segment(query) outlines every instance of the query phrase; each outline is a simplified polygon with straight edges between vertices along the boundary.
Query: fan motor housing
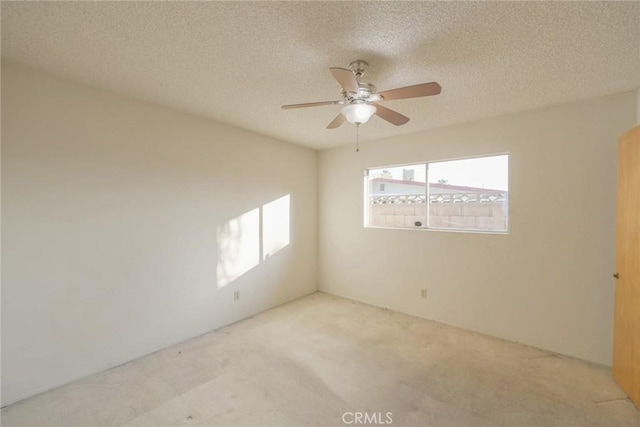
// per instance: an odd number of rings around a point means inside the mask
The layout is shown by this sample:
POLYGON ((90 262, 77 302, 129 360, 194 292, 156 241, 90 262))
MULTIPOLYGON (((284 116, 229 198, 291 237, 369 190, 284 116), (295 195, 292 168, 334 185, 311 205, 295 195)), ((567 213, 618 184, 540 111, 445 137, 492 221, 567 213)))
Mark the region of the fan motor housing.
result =
POLYGON ((380 99, 370 99, 372 94, 375 94, 377 90, 376 86, 370 83, 363 82, 359 82, 358 85, 359 89, 357 94, 352 92, 343 92, 343 96, 346 100, 350 101, 355 100, 365 100, 376 101, 380 99))

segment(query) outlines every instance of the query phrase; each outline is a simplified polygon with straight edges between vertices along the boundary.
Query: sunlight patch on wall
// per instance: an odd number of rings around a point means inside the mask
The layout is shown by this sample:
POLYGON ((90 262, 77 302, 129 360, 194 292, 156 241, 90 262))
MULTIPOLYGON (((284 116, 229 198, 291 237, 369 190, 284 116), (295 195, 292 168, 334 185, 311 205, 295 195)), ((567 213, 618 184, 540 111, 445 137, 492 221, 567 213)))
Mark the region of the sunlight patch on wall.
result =
POLYGON ((256 208, 230 220, 222 226, 219 226, 217 231, 218 247, 217 281, 219 289, 224 287, 260 263, 260 210, 256 208))
POLYGON ((287 195, 262 206, 263 243, 263 254, 262 259, 264 260, 273 255, 285 247, 290 244, 290 196, 287 195))
POLYGON ((234 218, 228 221, 217 229, 218 250, 218 260, 216 274, 218 288, 223 288, 256 266, 261 262, 266 260, 290 244, 290 195, 286 195, 234 218))

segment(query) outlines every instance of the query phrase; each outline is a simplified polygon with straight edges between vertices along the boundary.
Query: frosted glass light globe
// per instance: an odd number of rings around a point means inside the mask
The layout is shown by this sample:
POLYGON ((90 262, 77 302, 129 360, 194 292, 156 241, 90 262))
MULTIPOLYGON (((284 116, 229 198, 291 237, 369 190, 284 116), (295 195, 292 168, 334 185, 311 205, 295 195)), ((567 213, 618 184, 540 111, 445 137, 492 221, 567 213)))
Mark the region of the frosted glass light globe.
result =
POLYGON ((341 109, 341 112, 345 117, 348 122, 354 124, 359 124, 366 123, 376 111, 376 107, 374 105, 363 103, 358 103, 354 104, 350 104, 345 106, 341 109))

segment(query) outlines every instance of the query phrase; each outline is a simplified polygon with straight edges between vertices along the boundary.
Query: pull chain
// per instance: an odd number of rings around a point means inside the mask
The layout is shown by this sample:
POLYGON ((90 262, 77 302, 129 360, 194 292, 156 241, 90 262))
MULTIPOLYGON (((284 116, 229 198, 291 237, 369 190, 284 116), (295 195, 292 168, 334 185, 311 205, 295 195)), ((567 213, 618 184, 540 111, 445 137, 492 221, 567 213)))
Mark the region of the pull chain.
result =
POLYGON ((360 123, 356 123, 356 152, 359 152, 359 129, 360 123))

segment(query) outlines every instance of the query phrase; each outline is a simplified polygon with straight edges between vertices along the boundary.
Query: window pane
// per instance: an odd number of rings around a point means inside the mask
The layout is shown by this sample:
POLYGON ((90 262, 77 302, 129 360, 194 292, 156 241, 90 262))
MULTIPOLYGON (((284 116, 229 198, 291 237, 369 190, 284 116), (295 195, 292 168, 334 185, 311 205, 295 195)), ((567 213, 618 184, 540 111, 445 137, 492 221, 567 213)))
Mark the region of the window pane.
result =
POLYGON ((426 164, 374 169, 369 169, 367 177, 367 189, 368 199, 366 225, 371 226, 416 228, 424 228, 426 224, 426 164))
POLYGON ((508 155, 486 157, 442 162, 429 163, 428 169, 429 181, 429 215, 428 224, 430 228, 483 231, 508 231, 508 155))

